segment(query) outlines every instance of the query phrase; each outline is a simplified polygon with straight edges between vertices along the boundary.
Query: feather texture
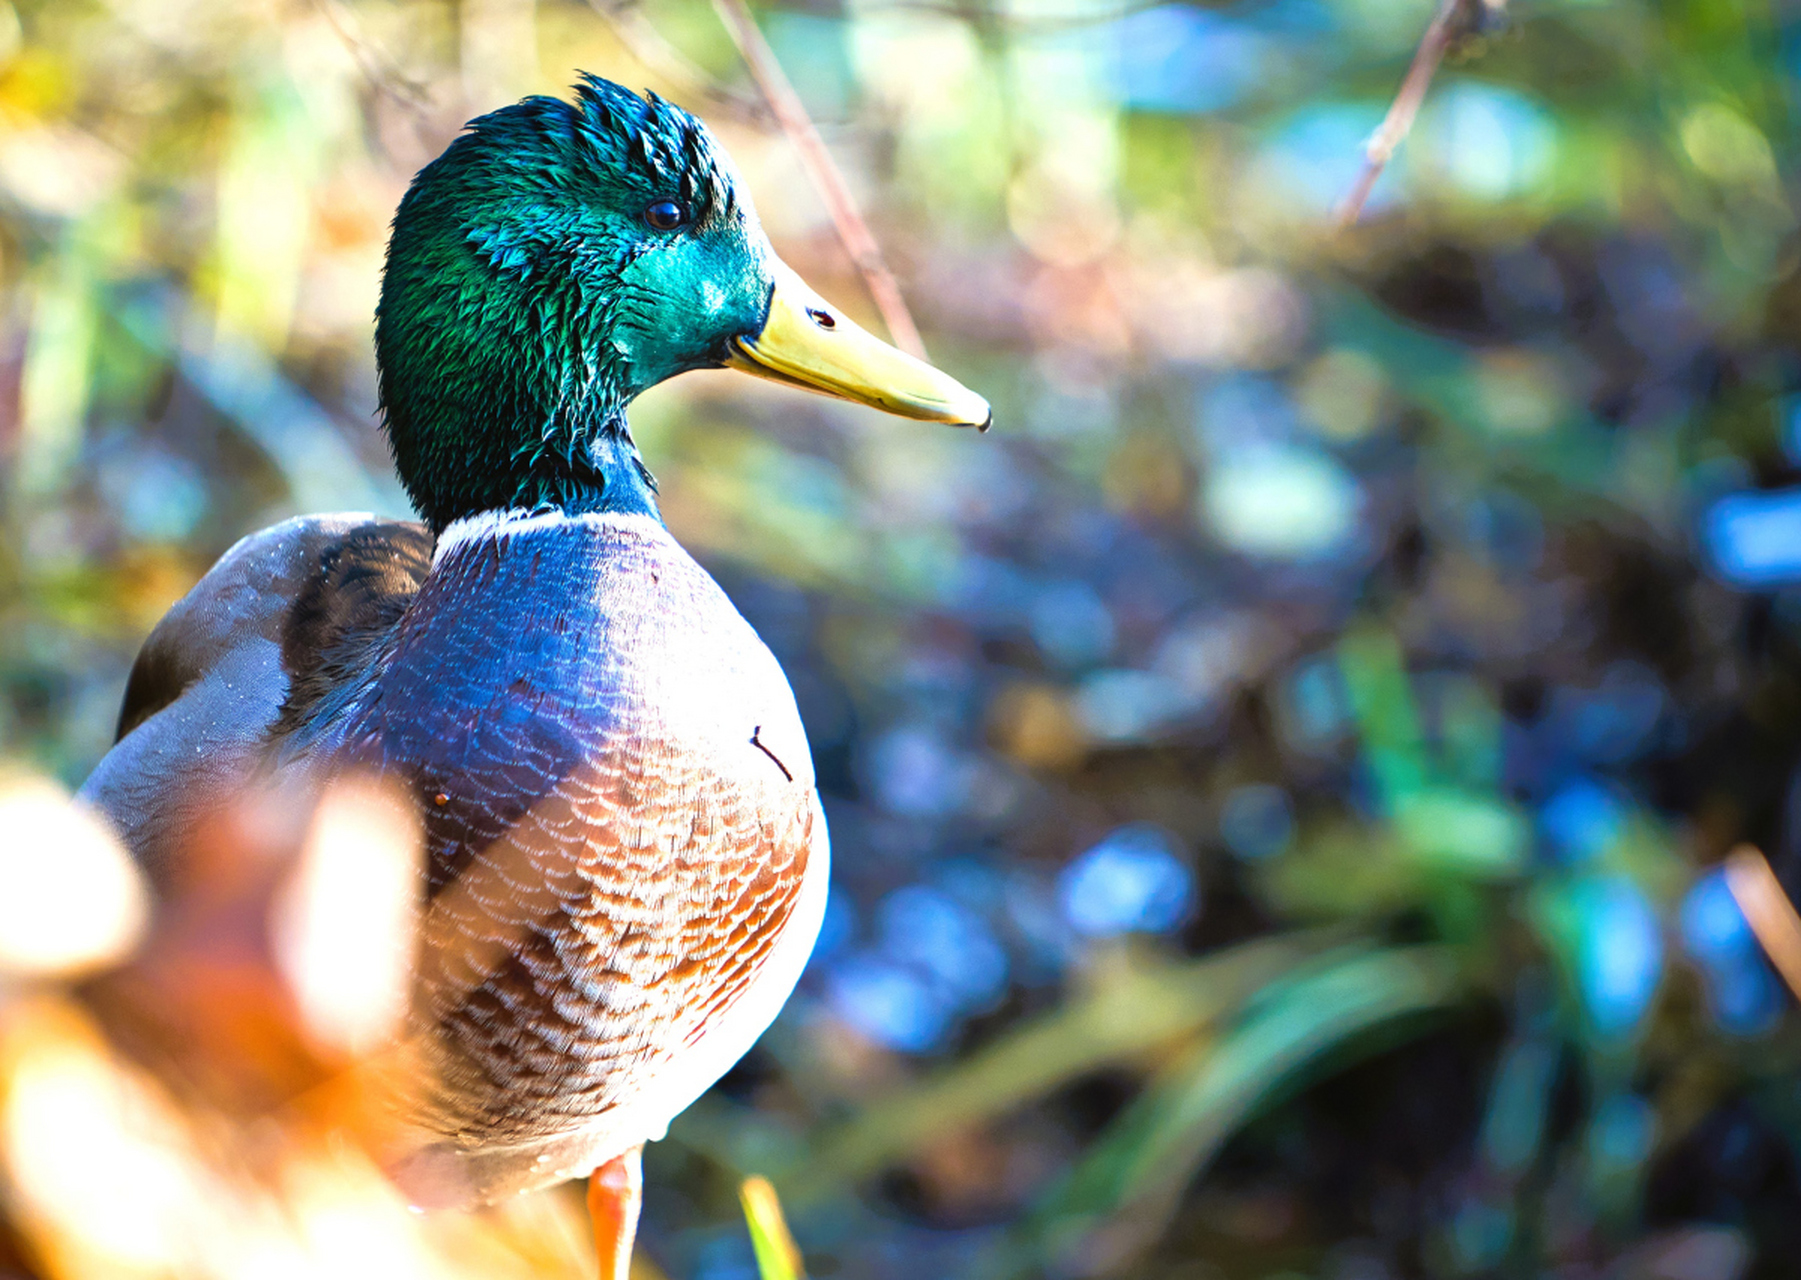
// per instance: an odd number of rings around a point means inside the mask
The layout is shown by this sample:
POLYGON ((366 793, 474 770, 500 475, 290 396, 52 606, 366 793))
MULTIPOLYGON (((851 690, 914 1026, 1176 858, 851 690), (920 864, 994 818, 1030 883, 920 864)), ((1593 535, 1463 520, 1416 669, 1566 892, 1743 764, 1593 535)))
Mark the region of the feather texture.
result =
POLYGON ((572 103, 536 97, 483 116, 417 175, 396 213, 376 322, 382 424, 424 525, 329 517, 292 522, 241 542, 162 623, 133 673, 116 745, 86 787, 166 891, 192 825, 259 777, 302 796, 345 772, 373 771, 400 785, 420 809, 426 838, 425 921, 406 1057, 423 1067, 405 1097, 392 1169, 420 1205, 472 1204, 590 1170, 652 1138, 752 1045, 797 981, 822 917, 829 852, 807 744, 787 683, 773 657, 715 584, 661 526, 655 488, 626 427, 625 408, 637 393, 685 370, 717 366, 769 321, 778 262, 728 161, 701 123, 672 104, 585 76, 572 103), (674 224, 647 217, 662 202, 679 204, 674 224))
POLYGON ((180 858, 184 823, 264 773, 302 789, 348 770, 373 771, 403 784, 425 818, 428 906, 411 1027, 420 1066, 390 1163, 405 1192, 426 1207, 475 1204, 583 1172, 655 1136, 754 1043, 796 982, 819 926, 830 857, 804 732, 780 666, 718 587, 654 519, 628 514, 486 516, 451 526, 428 561, 421 527, 344 516, 290 523, 241 542, 157 629, 134 678, 137 722, 89 782, 86 795, 120 821, 140 859, 153 868, 180 858))
MULTIPOLYGON (((430 910, 418 1014, 435 1084, 418 1114, 431 1138, 418 1158, 403 1162, 403 1184, 418 1200, 440 1202, 495 1195, 494 1174, 469 1177, 462 1153, 519 1148, 522 1160, 581 1131, 607 1149, 595 1164, 658 1134, 693 1097, 663 1098, 656 1082, 678 1055, 713 1064, 698 1094, 750 1044, 708 1049, 724 1018, 764 977, 778 939, 799 924, 793 944, 809 950, 818 919, 794 920, 806 882, 823 883, 826 843, 805 740, 787 683, 774 659, 720 590, 655 520, 630 515, 588 515, 501 524, 459 539, 456 528, 392 640, 391 656, 322 750, 336 767, 365 767, 407 780, 426 818, 430 910)), ((799 972, 781 973, 778 999, 757 1001, 766 1025, 799 972)))
MULTIPOLYGON (((292 628, 296 602, 318 578, 324 561, 356 531, 384 530, 426 538, 421 526, 379 521, 365 513, 298 517, 241 539, 159 623, 144 644, 130 674, 120 716, 118 741, 83 785, 82 797, 108 814, 153 880, 160 884, 195 822, 237 793, 263 768, 269 736, 291 691, 284 646, 292 628)), ((356 611, 337 609, 341 621, 348 624, 356 611)))

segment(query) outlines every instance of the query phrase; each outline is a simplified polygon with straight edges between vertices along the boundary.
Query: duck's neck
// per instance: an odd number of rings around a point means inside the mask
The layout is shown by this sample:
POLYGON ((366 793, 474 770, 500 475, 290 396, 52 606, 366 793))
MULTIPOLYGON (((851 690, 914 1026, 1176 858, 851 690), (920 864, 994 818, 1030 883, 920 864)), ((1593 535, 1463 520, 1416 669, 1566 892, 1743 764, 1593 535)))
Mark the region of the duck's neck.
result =
POLYGON ((550 445, 528 459, 507 508, 554 509, 573 515, 603 512, 644 515, 661 522, 654 477, 644 465, 621 412, 586 434, 584 440, 566 454, 550 445))
POLYGON ((519 508, 484 512, 454 521, 437 536, 432 552, 432 575, 467 572, 475 564, 477 582, 457 588, 465 597, 490 594, 503 599, 511 589, 506 583, 484 578, 479 570, 499 540, 512 545, 528 544, 534 552, 546 552, 560 573, 568 574, 574 565, 591 562, 590 567, 599 569, 590 549, 593 542, 664 541, 670 537, 660 519, 635 512, 599 510, 573 515, 556 508, 534 510, 519 508))
POLYGON ((583 421, 564 420, 549 431, 534 423, 506 433, 493 423, 469 424, 464 437, 490 443, 465 450, 441 447, 410 456, 408 451, 395 449, 404 482, 428 525, 438 534, 455 522, 495 511, 560 511, 570 515, 606 512, 642 515, 661 522, 655 480, 640 458, 621 407, 583 421), (510 447, 501 442, 510 437, 520 442, 510 447))

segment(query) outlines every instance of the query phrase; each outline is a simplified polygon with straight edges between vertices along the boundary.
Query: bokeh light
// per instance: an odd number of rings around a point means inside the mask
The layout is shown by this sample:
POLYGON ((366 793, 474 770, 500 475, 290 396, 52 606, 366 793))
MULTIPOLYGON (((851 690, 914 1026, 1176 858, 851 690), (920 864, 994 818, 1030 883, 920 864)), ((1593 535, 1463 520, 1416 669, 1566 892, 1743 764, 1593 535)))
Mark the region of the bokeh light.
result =
MULTIPOLYGON (((815 1274, 857 1280, 1059 1275, 1166 1280, 1399 1280, 1422 1275, 1775 1280, 1801 1251, 1796 1006, 1719 867, 1740 842, 1762 848, 1778 884, 1801 888, 1801 273, 1794 15, 1721 5, 1466 6, 1416 119, 1353 227, 1337 217, 1433 11, 1402 0, 1268 0, 1225 6, 1064 1, 759 3, 754 10, 887 257, 935 361, 995 403, 994 431, 958 434, 711 371, 651 389, 629 415, 672 533, 715 575, 788 672, 812 747, 834 864, 825 931, 791 1003, 760 1045, 646 1155, 645 1278, 754 1275, 734 1196, 742 1176, 770 1176, 815 1274)), ((380 431, 370 330, 389 218, 409 179, 475 114, 592 71, 682 102, 716 129, 784 259, 873 332, 881 322, 804 171, 704 0, 0 0, 0 1220, 0 1276, 590 1275, 580 1199, 557 1190, 474 1216, 410 1215, 365 1155, 415 955, 417 829, 365 779, 306 811, 276 790, 192 832, 211 896, 158 901, 116 838, 69 797, 112 741, 125 678, 149 628, 236 538, 302 511, 410 512, 380 431)))

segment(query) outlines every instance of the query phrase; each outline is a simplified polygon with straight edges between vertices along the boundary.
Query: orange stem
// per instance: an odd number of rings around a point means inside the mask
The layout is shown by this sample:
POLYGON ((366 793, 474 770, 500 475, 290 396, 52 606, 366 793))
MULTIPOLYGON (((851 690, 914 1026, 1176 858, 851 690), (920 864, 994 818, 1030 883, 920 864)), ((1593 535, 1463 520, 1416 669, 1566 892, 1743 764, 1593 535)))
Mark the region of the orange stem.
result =
POLYGON ((630 1280, 631 1260, 642 1201, 643 1183, 640 1146, 598 1167, 590 1176, 587 1197, 599 1262, 599 1280, 630 1280))
POLYGON ((1763 854, 1753 846, 1744 843, 1728 854, 1725 865, 1725 882, 1763 949, 1793 992, 1801 997, 1801 919, 1763 854))

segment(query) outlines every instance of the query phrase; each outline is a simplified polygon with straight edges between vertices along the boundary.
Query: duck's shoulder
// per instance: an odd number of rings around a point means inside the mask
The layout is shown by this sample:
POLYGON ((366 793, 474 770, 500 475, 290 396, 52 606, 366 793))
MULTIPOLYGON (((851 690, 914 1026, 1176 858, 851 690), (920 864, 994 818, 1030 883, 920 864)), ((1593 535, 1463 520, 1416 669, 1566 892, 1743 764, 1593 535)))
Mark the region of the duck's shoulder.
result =
POLYGON ((789 685, 777 661, 711 576, 654 520, 636 514, 590 514, 497 518, 447 528, 439 540, 432 569, 392 636, 371 680, 324 748, 348 763, 408 778, 429 803, 428 824, 446 847, 480 847, 561 788, 594 789, 631 776, 640 818, 681 821, 699 789, 716 788, 734 804, 762 805, 765 785, 776 778, 798 795, 812 788, 810 756, 789 685))
POLYGON ((320 609, 336 620, 368 614, 367 606, 327 606, 319 598, 333 581, 353 580, 337 591, 348 601, 358 590, 350 565, 365 560, 372 549, 429 546, 424 530, 361 514, 300 517, 249 535, 228 550, 204 577, 166 613, 142 646, 127 681, 118 723, 118 740, 84 784, 83 795, 111 818, 145 866, 157 874, 183 847, 193 825, 244 787, 264 763, 270 736, 295 684, 292 670, 295 636, 320 609))
MULTIPOLYGON (((437 589, 473 597, 473 586, 503 583, 508 589, 547 591, 580 582, 583 588, 568 598, 571 605, 591 600, 617 608, 648 601, 644 588, 655 587, 654 596, 694 594, 725 599, 715 583, 659 520, 643 514, 619 512, 568 513, 490 512, 449 525, 437 542, 432 559, 437 589)), ((498 599, 508 591, 488 591, 498 599)))
POLYGON ((553 672, 572 693, 582 682, 657 665, 704 661, 773 663, 756 635, 720 587, 657 520, 640 514, 613 513, 492 514, 449 526, 436 544, 431 573, 397 639, 397 659, 453 655, 474 663, 497 662, 548 678, 553 672))
POLYGON ((425 526, 416 523, 372 520, 347 529, 312 549, 312 565, 281 617, 282 664, 288 679, 288 691, 271 734, 281 739, 323 715, 327 716, 377 669, 403 615, 412 604, 431 571, 434 539, 425 526))
MULTIPOLYGON (((370 610, 373 580, 396 585, 410 574, 414 589, 429 561, 431 537, 421 525, 380 519, 365 512, 298 516, 241 538, 162 618, 141 647, 128 679, 117 728, 120 739, 187 693, 205 677, 248 649, 266 651, 291 673, 295 656, 311 638, 337 630, 370 610)), ((269 691, 279 703, 287 688, 273 688, 269 691)))

